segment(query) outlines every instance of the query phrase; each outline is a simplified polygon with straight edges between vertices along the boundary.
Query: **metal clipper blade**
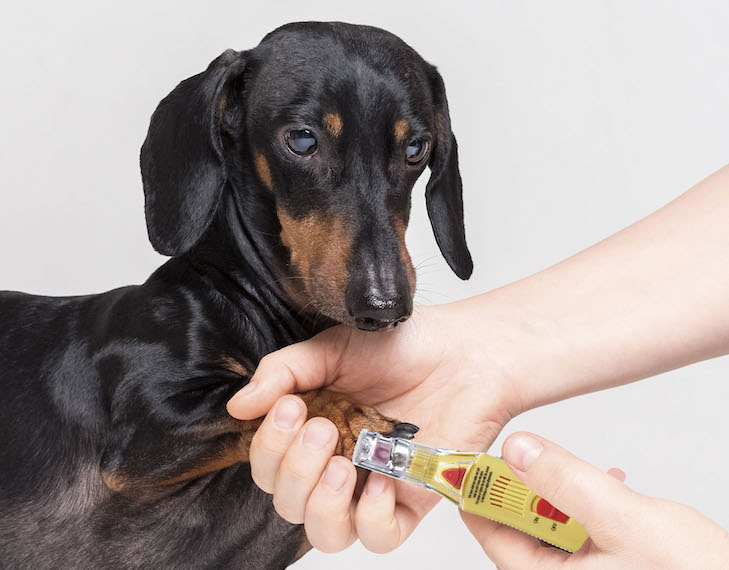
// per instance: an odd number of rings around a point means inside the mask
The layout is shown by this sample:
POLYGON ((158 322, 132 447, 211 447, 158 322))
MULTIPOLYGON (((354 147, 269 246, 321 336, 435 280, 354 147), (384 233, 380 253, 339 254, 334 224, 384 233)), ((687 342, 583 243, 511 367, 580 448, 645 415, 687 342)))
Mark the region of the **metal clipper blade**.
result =
POLYGON ((413 444, 406 440, 399 438, 389 438, 375 432, 364 429, 360 433, 355 448, 352 461, 355 466, 360 467, 399 479, 406 473, 408 467, 413 444))

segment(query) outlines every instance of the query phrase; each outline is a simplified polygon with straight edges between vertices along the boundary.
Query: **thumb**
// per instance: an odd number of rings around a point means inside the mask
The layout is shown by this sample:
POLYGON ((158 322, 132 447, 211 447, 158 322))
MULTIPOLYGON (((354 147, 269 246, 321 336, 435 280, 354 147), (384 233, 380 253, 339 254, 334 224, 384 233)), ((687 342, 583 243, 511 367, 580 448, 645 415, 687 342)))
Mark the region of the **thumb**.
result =
POLYGON ((294 344, 267 355, 261 360, 249 383, 236 393, 227 403, 228 413, 237 419, 248 420, 263 416, 270 410, 279 397, 285 394, 303 392, 323 387, 333 382, 340 357, 346 346, 346 332, 342 333, 342 327, 334 327, 306 341, 294 344))
POLYGON ((594 540, 605 527, 605 523, 614 523, 617 517, 622 517, 634 493, 614 475, 606 473, 573 455, 550 441, 535 435, 523 432, 513 434, 507 438, 502 447, 503 458, 521 481, 536 493, 564 513, 578 521, 594 540))

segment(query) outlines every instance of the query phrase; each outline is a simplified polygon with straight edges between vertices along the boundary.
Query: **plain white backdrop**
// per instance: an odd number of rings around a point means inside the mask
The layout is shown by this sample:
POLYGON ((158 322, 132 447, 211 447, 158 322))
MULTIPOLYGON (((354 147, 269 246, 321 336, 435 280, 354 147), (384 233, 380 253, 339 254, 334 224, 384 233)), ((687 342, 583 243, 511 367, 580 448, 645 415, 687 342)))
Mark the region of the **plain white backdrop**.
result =
MULTIPOLYGON (((425 178, 417 184, 408 243, 416 262, 427 265, 420 277, 420 303, 439 303, 492 289, 551 265, 650 213, 729 161, 729 4, 722 2, 579 1, 543 2, 293 2, 92 2, 6 3, 0 29, 0 288, 55 295, 97 292, 144 280, 164 259, 153 251, 146 238, 138 155, 152 110, 179 81, 198 72, 226 48, 249 49, 274 27, 296 20, 337 20, 381 26, 399 35, 440 68, 448 90, 454 130, 459 138, 468 235, 476 267, 471 281, 462 283, 447 270, 430 233, 422 196, 425 178)), ((728 527, 727 504, 729 361, 720 358, 608 392, 585 396, 528 413, 508 424, 504 435, 525 428, 550 438, 601 467, 621 466, 636 490, 690 504, 728 527)), ((436 567, 470 563, 481 569, 491 567, 450 505, 440 504, 398 552, 373 556, 358 545, 339 555, 309 554, 295 567, 305 569, 436 567)), ((499 455, 502 436, 491 451, 499 455)))

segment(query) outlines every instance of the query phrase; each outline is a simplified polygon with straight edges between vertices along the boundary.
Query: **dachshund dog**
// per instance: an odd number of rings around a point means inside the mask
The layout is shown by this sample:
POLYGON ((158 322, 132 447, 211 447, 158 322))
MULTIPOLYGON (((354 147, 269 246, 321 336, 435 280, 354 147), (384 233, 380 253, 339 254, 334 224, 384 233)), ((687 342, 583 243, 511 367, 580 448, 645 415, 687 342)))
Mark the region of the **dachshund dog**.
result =
MULTIPOLYGON (((205 71, 180 83, 156 108, 140 155, 148 235, 155 250, 171 258, 143 283, 89 296, 54 298, 11 292, 0 292, 0 566, 7 569, 284 568, 308 550, 303 527, 285 522, 273 509, 271 497, 253 485, 247 460, 250 441, 260 421, 236 421, 226 413, 226 401, 247 382, 262 356, 339 323, 370 331, 387 329, 408 318, 412 311, 416 276, 403 240, 409 219, 412 187, 427 165, 432 172, 426 189, 427 209, 440 250, 455 273, 466 280, 473 269, 465 239, 461 181, 442 77, 398 37, 377 28, 336 23, 295 23, 274 30, 252 51, 224 51, 205 71)), ((360 428, 411 436, 415 426, 399 423, 330 391, 304 394, 310 414, 331 418, 341 432, 337 453, 350 455, 360 428)))

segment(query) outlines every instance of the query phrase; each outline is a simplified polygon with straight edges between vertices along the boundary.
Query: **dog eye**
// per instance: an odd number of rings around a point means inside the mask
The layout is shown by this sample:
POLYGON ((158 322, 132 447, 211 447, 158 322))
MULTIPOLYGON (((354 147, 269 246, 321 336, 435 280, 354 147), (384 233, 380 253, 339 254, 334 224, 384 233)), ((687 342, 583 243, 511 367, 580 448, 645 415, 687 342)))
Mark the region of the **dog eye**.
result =
POLYGON ((415 164, 422 160, 427 152, 428 148, 428 142, 421 138, 416 138, 411 140, 406 149, 406 156, 408 163, 415 164))
POLYGON ((309 156, 315 153, 318 147, 317 141, 314 135, 311 131, 304 129, 290 130, 286 138, 289 149, 296 154, 302 156, 309 156))

